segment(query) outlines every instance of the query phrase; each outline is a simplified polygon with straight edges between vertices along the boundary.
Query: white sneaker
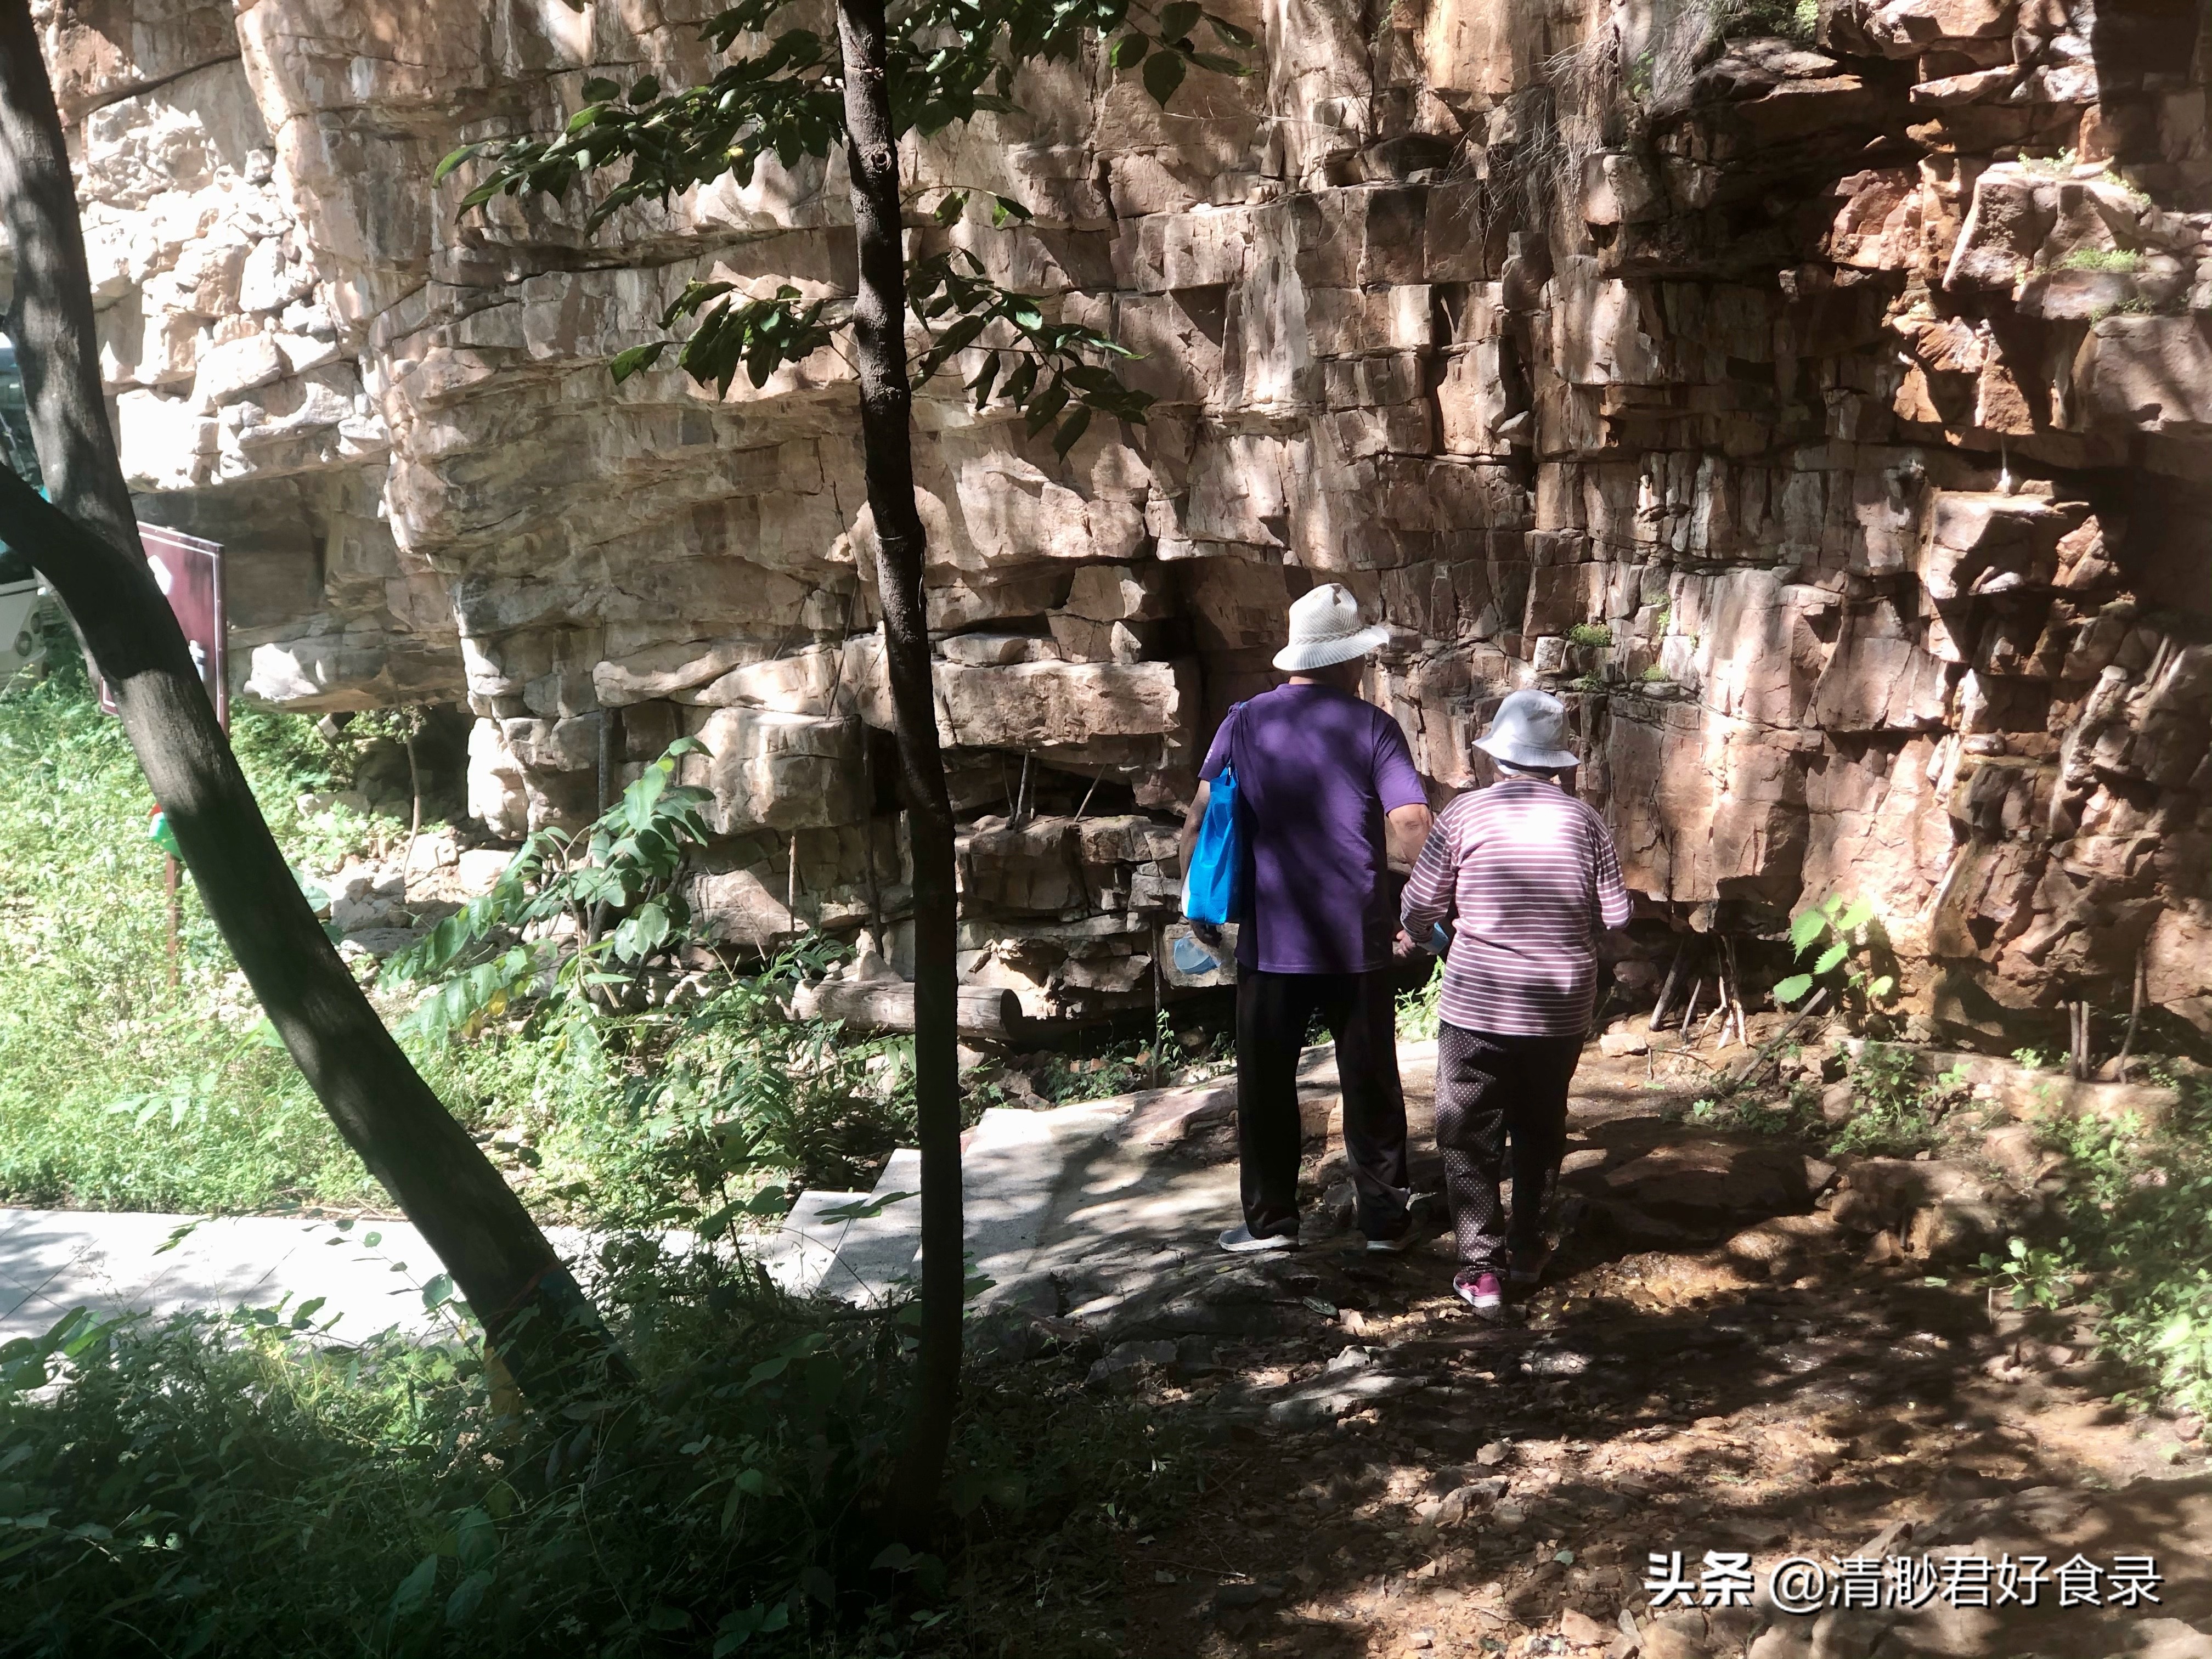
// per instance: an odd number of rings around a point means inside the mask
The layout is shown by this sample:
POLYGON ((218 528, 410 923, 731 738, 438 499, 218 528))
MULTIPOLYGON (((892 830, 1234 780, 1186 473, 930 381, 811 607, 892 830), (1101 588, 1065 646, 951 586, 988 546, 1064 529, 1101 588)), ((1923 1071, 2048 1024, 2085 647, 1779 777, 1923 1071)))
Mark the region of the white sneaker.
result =
POLYGON ((1252 1236, 1247 1225, 1240 1224, 1218 1235, 1218 1242, 1221 1249, 1230 1254, 1250 1254, 1295 1249, 1298 1243, 1297 1233, 1258 1237, 1252 1236))

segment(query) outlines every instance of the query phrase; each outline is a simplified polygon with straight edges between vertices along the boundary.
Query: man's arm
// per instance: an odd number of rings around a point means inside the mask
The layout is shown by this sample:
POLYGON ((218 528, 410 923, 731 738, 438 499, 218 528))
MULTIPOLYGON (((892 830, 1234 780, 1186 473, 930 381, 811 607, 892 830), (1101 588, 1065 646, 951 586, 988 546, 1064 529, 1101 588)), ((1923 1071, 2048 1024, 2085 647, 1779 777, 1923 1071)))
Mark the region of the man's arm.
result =
POLYGON ((1182 825, 1179 839, 1179 874, 1187 875, 1210 799, 1210 782, 1200 781, 1182 825))
MULTIPOLYGON (((1179 838, 1179 874, 1187 878, 1200 833, 1211 799, 1210 781, 1200 781, 1192 804, 1188 810, 1179 838)), ((1218 946, 1224 938, 1220 929, 1213 924, 1193 920, 1190 924, 1192 933, 1201 943, 1209 946, 1218 946)))
POLYGON ((1389 867, 1401 873, 1409 872, 1415 866, 1433 826, 1433 817, 1426 805, 1412 805, 1394 809, 1386 815, 1386 849, 1389 867))

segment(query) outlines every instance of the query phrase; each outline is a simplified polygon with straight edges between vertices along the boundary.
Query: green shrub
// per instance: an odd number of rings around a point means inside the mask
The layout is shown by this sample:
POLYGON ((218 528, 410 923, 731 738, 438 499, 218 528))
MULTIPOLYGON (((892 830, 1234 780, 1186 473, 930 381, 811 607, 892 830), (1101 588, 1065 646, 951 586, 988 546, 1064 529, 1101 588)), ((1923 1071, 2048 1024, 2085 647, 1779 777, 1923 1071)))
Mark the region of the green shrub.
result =
POLYGON ((1613 632, 1608 625, 1601 623, 1583 623, 1575 624, 1567 630, 1566 637, 1571 644, 1578 647, 1599 647, 1610 646, 1613 641, 1613 632))
POLYGON ((2053 1113, 2040 1121, 2043 1142, 2066 1157, 2062 1236, 2052 1245, 2057 1256, 2086 1272, 2102 1318, 2098 1339, 2102 1353, 2147 1382, 2153 1395, 2198 1414, 2212 1414, 2212 1090, 2199 1078, 2184 1080, 2181 1105, 2168 1119, 2153 1127, 2130 1112, 2113 1121, 2053 1113))
POLYGON ((377 1339, 349 1346, 307 1340, 307 1309, 60 1332, 64 1382, 41 1390, 60 1360, 52 1343, 18 1342, 0 1354, 1 1654, 31 1656, 456 1656, 799 1654, 873 1658, 924 1648, 949 1618, 998 1644, 1023 1633, 1077 1651, 1060 1624, 1085 1610, 995 1594, 1002 1582, 1037 1577, 1047 1557, 1080 1560, 1120 1531, 1163 1514, 1188 1484, 1183 1453, 1129 1406, 1092 1400, 1064 1359, 980 1371, 957 1431, 946 1486, 967 1595, 947 1608, 944 1567, 887 1544, 875 1514, 908 1401, 910 1340, 903 1315, 868 1317, 793 1304, 709 1252, 673 1260, 635 1237, 605 1247, 601 1291, 643 1380, 637 1392, 524 1420, 502 1416, 471 1344, 377 1339))
POLYGON ((1819 981, 1826 978, 1840 1009, 1857 1025, 1896 992, 1895 975, 1876 969, 1875 958, 1883 945, 1869 901, 1833 894, 1792 918, 1789 931, 1793 956, 1802 965, 1800 970, 1776 982, 1771 992, 1777 1004, 1786 1006, 1807 999, 1819 981))
POLYGON ((530 836, 489 891, 440 922, 426 939, 386 965, 385 981, 433 988, 406 1019, 408 1033, 437 1039, 471 1030, 525 1000, 556 1020, 620 1004, 623 987, 690 941, 689 907, 679 882, 690 857, 710 836, 702 811, 712 802, 708 790, 672 783, 678 759, 703 745, 684 738, 652 763, 596 823, 580 833, 550 826, 530 836), (566 939, 550 931, 556 921, 571 927, 566 939))
POLYGON ((1875 1156, 1905 1157, 1935 1146, 1941 1139, 1941 1117, 1959 1091, 1960 1079, 1948 1075, 1931 1086, 1920 1079, 1912 1051, 1903 1046, 1868 1041, 1863 1043, 1850 1069, 1852 1114, 1832 1134, 1831 1151, 1875 1156))

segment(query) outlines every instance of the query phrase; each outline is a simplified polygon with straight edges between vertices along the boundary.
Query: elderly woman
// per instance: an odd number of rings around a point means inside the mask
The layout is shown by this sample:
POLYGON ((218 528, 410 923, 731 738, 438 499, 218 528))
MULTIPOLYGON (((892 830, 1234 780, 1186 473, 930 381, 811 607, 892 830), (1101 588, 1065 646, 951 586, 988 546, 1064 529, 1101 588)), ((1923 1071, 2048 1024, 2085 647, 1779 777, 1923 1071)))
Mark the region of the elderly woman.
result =
POLYGON ((1456 918, 1443 971, 1436 1087, 1436 1125, 1461 1261, 1453 1288, 1479 1314, 1501 1309, 1506 1286, 1533 1288, 1544 1269, 1541 1212, 1565 1151, 1567 1092, 1593 1013, 1597 974, 1596 933, 1625 924, 1631 912, 1613 842, 1599 816, 1560 784, 1578 762, 1565 744, 1565 709, 1555 697, 1527 690, 1506 696, 1478 746, 1496 763, 1497 781, 1457 798, 1438 817, 1402 896, 1403 926, 1414 940, 1430 939, 1437 923, 1456 918), (1510 1138, 1513 1194, 1510 1226, 1501 1206, 1499 1184, 1510 1138))

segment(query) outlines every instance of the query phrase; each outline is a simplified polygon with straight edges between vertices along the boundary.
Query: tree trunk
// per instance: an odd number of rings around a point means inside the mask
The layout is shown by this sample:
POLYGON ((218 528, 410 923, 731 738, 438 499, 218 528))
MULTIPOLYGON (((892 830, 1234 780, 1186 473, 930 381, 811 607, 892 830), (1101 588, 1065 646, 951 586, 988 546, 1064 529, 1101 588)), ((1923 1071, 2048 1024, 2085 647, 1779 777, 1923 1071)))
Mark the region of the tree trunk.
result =
POLYGON ((959 1387, 964 1273, 956 1022, 957 927, 953 821, 937 733, 923 588, 926 536, 915 502, 911 446, 911 403, 904 338, 905 295, 897 142, 889 104, 884 0, 838 0, 837 21, 844 70, 844 112, 858 251, 854 331, 866 490, 876 533, 878 585, 885 626, 886 658, 913 871, 916 1098, 921 1167, 921 1323, 917 1401, 892 1490, 894 1521, 909 1539, 924 1534, 935 1505, 959 1387))
POLYGON ((123 725, 213 917, 276 1029, 339 1131, 427 1238, 520 1384, 542 1397, 622 1369, 622 1357, 574 1280, 496 1170, 415 1072, 317 923, 222 733, 181 632, 144 558, 99 380, 86 259, 60 124, 26 0, 0 0, 0 191, 17 268, 9 334, 15 345, 37 448, 54 507, 10 471, 0 471, 0 536, 23 552, 60 595, 116 701, 123 725))

